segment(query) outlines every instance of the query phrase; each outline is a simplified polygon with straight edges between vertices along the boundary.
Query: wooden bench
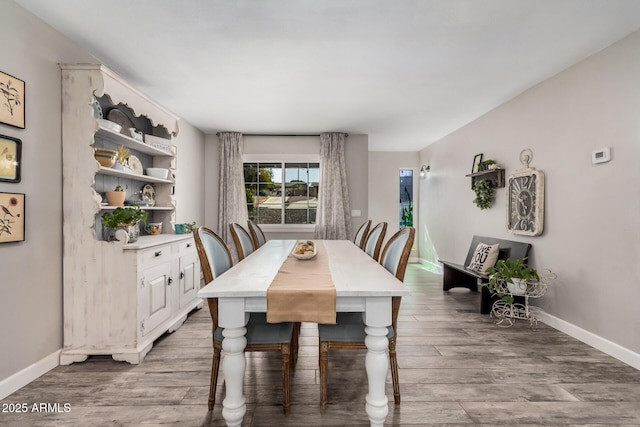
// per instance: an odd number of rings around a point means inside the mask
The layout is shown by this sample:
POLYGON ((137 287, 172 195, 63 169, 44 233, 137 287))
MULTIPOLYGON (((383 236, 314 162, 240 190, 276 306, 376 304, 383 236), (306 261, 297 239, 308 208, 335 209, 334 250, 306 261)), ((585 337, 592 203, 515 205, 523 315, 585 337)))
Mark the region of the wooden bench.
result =
MULTIPOLYGON (((498 259, 520 259, 527 258, 531 247, 531 244, 482 236, 473 236, 473 238, 463 265, 447 261, 439 260, 443 265, 443 290, 447 291, 455 287, 464 287, 468 288, 472 291, 477 292, 483 282, 488 281, 488 275, 478 273, 469 270, 465 267, 470 264, 471 259, 479 243, 483 243, 488 245, 499 244, 499 254, 498 259)), ((481 314, 489 314, 494 300, 486 287, 481 287, 481 314)))

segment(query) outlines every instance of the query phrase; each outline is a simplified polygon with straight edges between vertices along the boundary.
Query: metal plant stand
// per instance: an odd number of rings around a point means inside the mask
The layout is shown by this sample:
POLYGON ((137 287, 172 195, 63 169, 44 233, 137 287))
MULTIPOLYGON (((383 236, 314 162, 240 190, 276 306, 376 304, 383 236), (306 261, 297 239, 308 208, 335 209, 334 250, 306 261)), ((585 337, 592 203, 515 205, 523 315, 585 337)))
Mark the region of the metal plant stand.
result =
POLYGON ((536 316, 537 312, 542 310, 538 307, 529 305, 529 298, 538 298, 544 295, 551 281, 558 277, 548 269, 545 273, 541 274, 539 280, 529 280, 526 284, 526 289, 519 289, 512 284, 500 279, 496 281, 495 293, 503 295, 509 295, 513 297, 520 296, 524 298, 524 303, 510 303, 503 300, 498 300, 493 304, 490 316, 496 319, 496 324, 501 327, 509 327, 513 325, 516 319, 528 320, 531 329, 537 329, 538 320, 536 316))

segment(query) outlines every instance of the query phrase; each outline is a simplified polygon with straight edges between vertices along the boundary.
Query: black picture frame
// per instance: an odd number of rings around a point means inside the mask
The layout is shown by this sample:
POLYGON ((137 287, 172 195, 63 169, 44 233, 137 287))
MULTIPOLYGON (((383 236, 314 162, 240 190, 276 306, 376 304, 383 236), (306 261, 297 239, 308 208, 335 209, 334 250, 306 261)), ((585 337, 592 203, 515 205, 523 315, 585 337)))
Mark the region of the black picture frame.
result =
POLYGON ((22 143, 20 139, 15 138, 8 136, 0 135, 0 182, 20 183, 21 179, 21 147, 22 143))
POLYGON ((0 192, 0 244, 5 243, 21 242, 25 240, 25 209, 26 197, 24 193, 12 193, 0 192))
POLYGON ((21 79, 0 71, 0 123, 15 127, 21 129, 25 129, 26 125, 25 108, 26 83, 21 79))
POLYGON ((480 154, 476 154, 474 157, 471 174, 472 173, 476 173, 479 172, 480 168, 480 164, 482 160, 483 156, 483 155, 481 152, 480 154))

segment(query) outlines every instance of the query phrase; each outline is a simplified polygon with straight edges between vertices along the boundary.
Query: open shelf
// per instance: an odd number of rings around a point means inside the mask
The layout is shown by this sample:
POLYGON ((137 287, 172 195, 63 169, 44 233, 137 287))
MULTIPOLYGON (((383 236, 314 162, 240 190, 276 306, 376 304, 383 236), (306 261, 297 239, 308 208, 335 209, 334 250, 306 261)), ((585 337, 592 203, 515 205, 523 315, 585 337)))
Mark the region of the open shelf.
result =
POLYGON ((150 183, 173 184, 173 180, 162 179, 153 177, 146 175, 141 175, 133 173, 128 171, 124 171, 111 168, 108 168, 101 166, 97 173, 99 174, 118 177, 131 179, 132 180, 150 183))
POLYGON ((500 168, 495 168, 497 169, 480 171, 478 172, 465 175, 467 177, 471 177, 471 188, 473 189, 474 185, 477 180, 487 180, 491 182, 494 188, 500 188, 505 187, 505 170, 500 168))
MULTIPOLYGON (((104 140, 119 145, 123 145, 128 148, 135 150, 141 153, 157 156, 172 157, 174 153, 156 148, 115 131, 102 127, 100 127, 96 133, 104 140)), ((169 145, 171 141, 167 140, 167 144, 169 145)))

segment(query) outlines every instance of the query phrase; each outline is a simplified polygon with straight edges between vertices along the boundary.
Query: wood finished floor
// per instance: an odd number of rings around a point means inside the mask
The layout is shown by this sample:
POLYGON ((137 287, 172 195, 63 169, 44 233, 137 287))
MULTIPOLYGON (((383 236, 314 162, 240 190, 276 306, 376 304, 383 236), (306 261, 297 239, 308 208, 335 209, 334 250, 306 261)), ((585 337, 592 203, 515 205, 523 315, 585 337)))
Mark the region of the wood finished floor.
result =
MULTIPOLYGON (((640 371, 543 324, 534 332, 522 320, 509 329, 498 328, 488 316, 479 314, 479 295, 460 288, 443 293, 440 277, 413 265, 409 265, 405 281, 414 294, 403 299, 399 320, 398 345, 402 403, 394 406, 390 375, 387 379, 387 395, 390 400, 386 425, 401 426, 591 426, 640 426, 640 371)), ((211 358, 211 321, 206 307, 192 314, 182 328, 159 339, 141 365, 131 365, 104 357, 94 357, 83 363, 58 367, 5 399, 0 403, 49 403, 70 404, 70 413, 0 414, 0 426, 74 426, 135 425, 222 426, 221 407, 224 386, 219 385, 216 407, 212 413, 206 411, 211 358)), ((245 390, 248 408, 242 426, 366 426, 364 351, 333 351, 330 355, 328 406, 326 413, 320 414, 319 403, 317 326, 304 323, 297 367, 291 378, 292 413, 286 418, 282 413, 280 359, 275 353, 248 354, 245 390)))

